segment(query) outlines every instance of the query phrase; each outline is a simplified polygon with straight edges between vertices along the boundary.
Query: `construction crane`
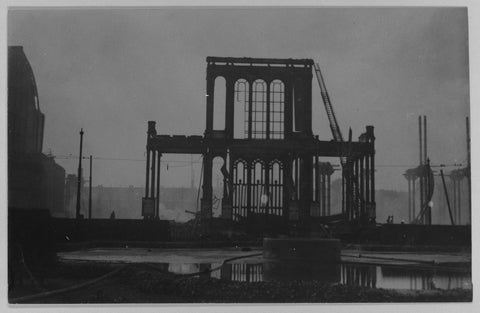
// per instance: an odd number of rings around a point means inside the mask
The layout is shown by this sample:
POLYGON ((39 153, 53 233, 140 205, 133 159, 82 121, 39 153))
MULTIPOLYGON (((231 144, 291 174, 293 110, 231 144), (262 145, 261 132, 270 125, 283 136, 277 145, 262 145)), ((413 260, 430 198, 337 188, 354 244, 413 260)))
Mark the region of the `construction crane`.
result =
POLYGON ((330 127, 335 141, 340 142, 344 142, 343 137, 335 115, 333 109, 326 87, 320 68, 318 63, 314 63, 314 67, 317 79, 320 89, 322 98, 326 111, 330 123, 330 127))
MULTIPOLYGON (((334 112, 332 104, 330 100, 323 76, 321 72, 319 64, 315 62, 314 66, 315 72, 320 89, 322 98, 324 105, 329 121, 330 127, 333 137, 336 142, 344 142, 343 136, 334 112)), ((355 211, 358 212, 364 201, 362 198, 355 174, 356 173, 352 173, 353 176, 354 198, 355 211)), ((339 158, 343 169, 345 169, 347 164, 347 158, 343 156, 339 158)), ((351 140, 351 132, 349 132, 349 143, 351 140)))

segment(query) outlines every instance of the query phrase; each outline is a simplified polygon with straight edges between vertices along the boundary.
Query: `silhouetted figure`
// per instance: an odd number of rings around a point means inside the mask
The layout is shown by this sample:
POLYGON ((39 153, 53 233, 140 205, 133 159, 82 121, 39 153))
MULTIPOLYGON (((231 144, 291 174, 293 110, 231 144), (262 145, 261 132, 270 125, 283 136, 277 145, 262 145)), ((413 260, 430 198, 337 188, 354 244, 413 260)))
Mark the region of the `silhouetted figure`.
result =
POLYGON ((110 219, 115 219, 115 213, 113 209, 112 212, 110 216, 110 219))

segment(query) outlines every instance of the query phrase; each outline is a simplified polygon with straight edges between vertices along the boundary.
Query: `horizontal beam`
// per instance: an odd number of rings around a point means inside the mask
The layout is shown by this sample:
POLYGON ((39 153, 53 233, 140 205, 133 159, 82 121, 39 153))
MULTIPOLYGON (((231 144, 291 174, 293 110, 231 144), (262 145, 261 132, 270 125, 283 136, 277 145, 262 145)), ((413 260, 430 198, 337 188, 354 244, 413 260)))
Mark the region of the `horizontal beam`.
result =
POLYGON ((218 62, 223 63, 251 64, 262 64, 266 65, 271 64, 299 65, 312 66, 314 61, 310 59, 281 59, 259 58, 251 58, 243 57, 245 58, 222 57, 214 57, 210 56, 206 58, 208 63, 214 63, 218 62))
POLYGON ((209 150, 213 152, 225 152, 227 148, 233 153, 247 156, 250 155, 279 155, 291 153, 294 154, 308 154, 329 157, 355 157, 367 154, 372 154, 375 152, 373 143, 361 142, 342 143, 331 141, 323 141, 312 138, 296 139, 271 140, 259 139, 206 139, 200 136, 169 136, 161 135, 150 138, 147 144, 149 149, 153 149, 162 153, 171 153, 202 154, 209 150))

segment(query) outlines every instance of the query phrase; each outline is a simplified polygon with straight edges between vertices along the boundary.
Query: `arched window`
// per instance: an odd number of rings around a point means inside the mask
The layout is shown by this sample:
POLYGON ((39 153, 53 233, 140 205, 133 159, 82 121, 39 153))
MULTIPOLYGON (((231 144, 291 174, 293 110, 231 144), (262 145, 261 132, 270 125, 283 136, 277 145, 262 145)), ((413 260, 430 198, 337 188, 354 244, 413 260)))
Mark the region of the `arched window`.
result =
POLYGON ((262 195, 264 198, 268 191, 265 188, 265 166, 263 161, 258 159, 253 162, 252 167, 252 171, 251 194, 251 207, 254 212, 259 213, 264 213, 263 210, 266 203, 262 203, 262 195))
POLYGON ((265 81, 259 79, 253 82, 252 91, 252 101, 251 124, 251 137, 258 139, 266 139, 266 116, 267 112, 266 93, 266 85, 265 81))
POLYGON ((284 190, 283 185, 283 174, 282 163, 278 160, 274 160, 270 162, 269 171, 269 175, 270 181, 268 194, 269 198, 269 203, 268 207, 271 214, 278 215, 283 215, 283 194, 284 190))
POLYGON ((241 159, 239 159, 234 162, 233 171, 233 191, 232 206, 233 220, 238 220, 238 216, 247 216, 248 203, 247 202, 248 197, 247 196, 248 193, 247 188, 247 171, 248 169, 247 162, 241 159))
POLYGON ((244 79, 240 79, 235 82, 234 89, 235 94, 234 97, 234 138, 240 139, 241 138, 248 138, 248 115, 249 93, 249 83, 244 79))
POLYGON ((281 161, 277 160, 272 160, 274 161, 270 162, 270 175, 269 173, 270 181, 272 182, 276 181, 279 183, 283 183, 283 178, 282 165, 281 161))
POLYGON ((241 159, 239 159, 234 162, 234 175, 233 180, 234 178, 234 183, 240 183, 245 182, 247 177, 246 170, 247 170, 245 161, 241 159))
POLYGON ((284 139, 284 118, 285 88, 283 82, 279 79, 272 81, 269 86, 264 80, 260 79, 255 80, 251 85, 244 79, 240 79, 235 82, 234 125, 234 138, 273 139, 284 139))
POLYGON ((270 95, 269 118, 269 138, 274 139, 283 139, 284 135, 284 85, 282 81, 278 80, 273 80, 270 85, 270 95))
POLYGON ((219 76, 215 80, 214 92, 213 125, 213 130, 225 130, 225 122, 226 116, 225 112, 226 104, 226 81, 224 77, 219 76))

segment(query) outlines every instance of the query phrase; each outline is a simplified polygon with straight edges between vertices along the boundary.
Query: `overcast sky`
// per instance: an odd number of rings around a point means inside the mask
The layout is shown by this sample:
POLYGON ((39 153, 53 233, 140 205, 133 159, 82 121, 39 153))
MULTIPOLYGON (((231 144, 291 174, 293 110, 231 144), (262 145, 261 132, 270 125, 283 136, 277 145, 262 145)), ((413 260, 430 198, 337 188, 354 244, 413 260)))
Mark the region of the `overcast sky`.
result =
MULTIPOLYGON (((433 164, 466 163, 465 116, 469 116, 468 47, 467 9, 458 8, 340 8, 172 9, 152 9, 65 9, 11 10, 8 15, 8 45, 22 45, 32 66, 37 82, 41 109, 46 115, 44 150, 57 156, 78 155, 80 127, 84 127, 84 153, 96 157, 119 159, 144 159, 147 121, 156 120, 158 132, 164 134, 202 135, 205 127, 205 57, 210 56, 292 58, 312 58, 321 66, 337 117, 345 135, 351 126, 355 140, 367 125, 374 125, 376 136, 377 189, 406 189, 406 182, 402 175, 406 168, 399 165, 418 165, 418 115, 427 115, 429 154, 433 164)), ((145 184, 145 161, 98 160, 94 161, 94 185, 121 186, 145 184)), ((167 186, 190 186, 190 169, 188 164, 173 161, 190 161, 190 156, 171 156, 165 155, 161 184, 167 186)), ((313 79, 313 130, 324 141, 332 138, 316 81, 313 79)), ((76 173, 77 160, 58 158, 58 162, 70 173, 76 173)), ((197 185, 199 165, 195 166, 197 185)))

